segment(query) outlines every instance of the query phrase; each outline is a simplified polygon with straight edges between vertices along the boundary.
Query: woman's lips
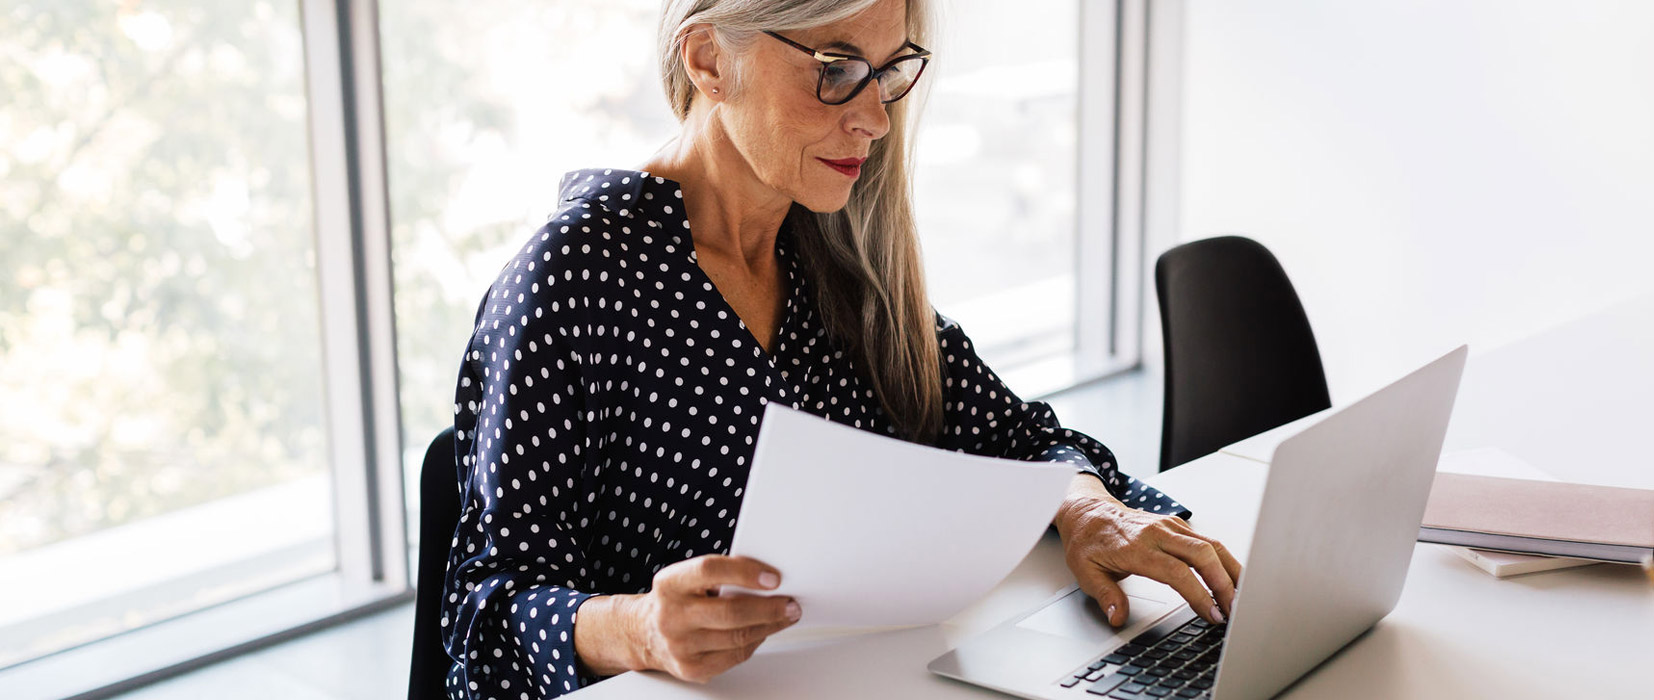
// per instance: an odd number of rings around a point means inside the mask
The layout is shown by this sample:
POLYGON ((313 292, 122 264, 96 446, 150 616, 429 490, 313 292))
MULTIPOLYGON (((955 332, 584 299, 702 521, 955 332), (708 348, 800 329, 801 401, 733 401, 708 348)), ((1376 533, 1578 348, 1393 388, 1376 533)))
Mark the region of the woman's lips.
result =
POLYGON ((829 167, 849 177, 855 177, 859 175, 861 165, 865 160, 865 158, 852 158, 833 160, 822 158, 817 159, 829 167))

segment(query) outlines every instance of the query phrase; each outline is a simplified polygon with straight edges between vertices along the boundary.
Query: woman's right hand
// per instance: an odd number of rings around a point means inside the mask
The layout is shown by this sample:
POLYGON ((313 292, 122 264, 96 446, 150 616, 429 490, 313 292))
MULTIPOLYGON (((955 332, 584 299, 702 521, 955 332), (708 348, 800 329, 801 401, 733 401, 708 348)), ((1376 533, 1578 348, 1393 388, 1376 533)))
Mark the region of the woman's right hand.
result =
POLYGON ((795 623, 801 615, 797 602, 788 596, 765 596, 742 594, 718 596, 718 586, 729 584, 756 590, 774 589, 780 582, 780 572, 752 558, 711 554, 688 559, 666 566, 654 575, 652 589, 641 596, 635 609, 641 646, 647 667, 663 671, 683 680, 700 684, 750 658, 765 638, 795 623))

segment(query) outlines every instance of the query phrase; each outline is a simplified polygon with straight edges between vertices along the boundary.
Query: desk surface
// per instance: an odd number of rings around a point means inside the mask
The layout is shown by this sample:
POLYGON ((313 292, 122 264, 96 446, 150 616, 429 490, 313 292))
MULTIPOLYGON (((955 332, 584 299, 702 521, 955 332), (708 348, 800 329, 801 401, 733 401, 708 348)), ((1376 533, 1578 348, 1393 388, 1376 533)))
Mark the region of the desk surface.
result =
MULTIPOLYGON (((1417 545, 1401 598, 1392 614, 1282 694, 1288 698, 1576 697, 1599 693, 1624 694, 1649 687, 1647 665, 1654 660, 1654 588, 1636 567, 1603 565, 1495 579, 1438 545, 1417 545)), ((1447 450, 1497 446, 1562 479, 1654 489, 1654 468, 1641 435, 1654 421, 1654 317, 1654 297, 1646 297, 1470 359, 1448 436, 1447 450)), ((934 676, 924 669, 928 662, 965 639, 1034 606, 1073 581, 1056 536, 1049 533, 1011 575, 981 601, 943 624, 834 641, 767 642, 751 660, 701 686, 682 683, 656 672, 625 674, 579 691, 581 698, 843 698, 847 697, 1002 698, 1000 694, 934 676)), ((1218 537, 1244 560, 1274 445, 1303 426, 1295 423, 1145 480, 1175 495, 1197 513, 1191 524, 1218 537)))

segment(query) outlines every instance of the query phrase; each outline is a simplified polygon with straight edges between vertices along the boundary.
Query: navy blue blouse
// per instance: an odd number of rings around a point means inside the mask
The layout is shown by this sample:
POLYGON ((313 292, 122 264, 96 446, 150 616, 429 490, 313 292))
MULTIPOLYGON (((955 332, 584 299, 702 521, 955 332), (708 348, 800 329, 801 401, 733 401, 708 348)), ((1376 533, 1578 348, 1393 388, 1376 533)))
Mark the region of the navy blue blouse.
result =
MULTIPOLYGON (((784 226, 775 244, 790 286, 773 353, 765 352, 699 266, 678 183, 643 172, 616 169, 572 171, 563 178, 559 208, 506 265, 484 298, 459 374, 455 403, 456 455, 464 505, 449 557, 442 623, 446 647, 456 662, 447 679, 451 698, 528 698, 557 696, 596 680, 575 657, 572 634, 579 605, 593 594, 647 592, 661 567, 699 555, 728 552, 764 405, 772 400, 865 430, 894 435, 894 429, 851 356, 825 334, 784 226)), ((959 325, 937 314, 936 329, 944 362, 945 420, 938 447, 998 457, 1066 462, 1099 478, 1113 495, 1134 508, 1189 517, 1187 508, 1118 470, 1110 449, 1087 435, 1062 428, 1048 404, 1022 401, 982 362, 959 325)))

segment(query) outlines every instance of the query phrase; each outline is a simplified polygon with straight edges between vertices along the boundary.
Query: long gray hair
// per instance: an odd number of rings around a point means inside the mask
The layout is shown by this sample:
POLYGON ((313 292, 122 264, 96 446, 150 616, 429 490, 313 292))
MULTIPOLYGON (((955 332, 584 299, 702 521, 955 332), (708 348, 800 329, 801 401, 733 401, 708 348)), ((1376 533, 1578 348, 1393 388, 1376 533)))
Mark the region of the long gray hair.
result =
MULTIPOLYGON (((942 427, 942 370, 933 313, 926 291, 910 188, 911 143, 908 138, 908 98, 886 106, 891 128, 883 138, 874 142, 845 207, 833 213, 815 213, 795 203, 788 217, 827 332, 852 352, 897 431, 909 440, 933 444, 942 427)), ((665 0, 658 40, 661 76, 670 105, 680 122, 687 118, 696 92, 681 59, 682 44, 692 25, 705 24, 714 27, 713 36, 723 50, 737 56, 759 32, 812 28, 852 17, 874 5, 878 0, 665 0)), ((926 0, 907 0, 907 39, 920 46, 928 44, 929 16, 926 0)), ((740 90, 740 61, 736 61, 731 91, 740 90)))

